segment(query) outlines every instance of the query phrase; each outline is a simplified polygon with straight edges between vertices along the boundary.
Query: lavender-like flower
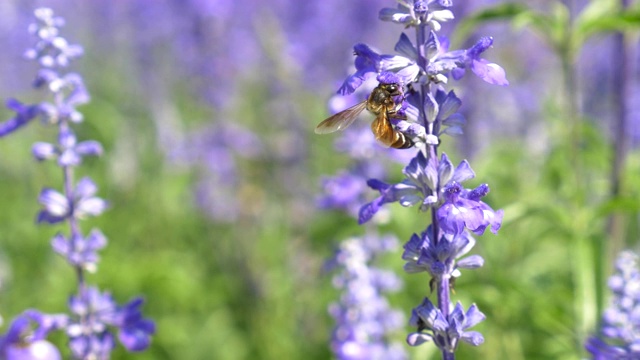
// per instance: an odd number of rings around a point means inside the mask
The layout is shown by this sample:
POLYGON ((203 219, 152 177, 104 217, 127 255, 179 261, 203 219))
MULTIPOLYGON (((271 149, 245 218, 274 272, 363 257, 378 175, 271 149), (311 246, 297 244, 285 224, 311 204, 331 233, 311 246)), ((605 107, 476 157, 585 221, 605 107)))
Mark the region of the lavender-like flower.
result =
POLYGON ((382 84, 398 84, 403 90, 404 96, 394 98, 397 108, 390 118, 395 131, 403 133, 419 150, 404 169, 405 180, 393 185, 372 177, 367 182, 368 186, 379 192, 380 196, 361 207, 358 218, 360 225, 369 221, 388 203, 398 202, 403 206, 417 206, 421 212, 430 212, 430 223, 420 235, 414 234, 405 246, 403 258, 406 262, 405 269, 408 273, 428 272, 430 288, 436 288, 437 303, 426 298, 413 311, 411 324, 415 329, 406 340, 412 347, 431 340, 440 350, 444 359, 454 359, 454 353, 461 340, 476 346, 484 341, 482 334, 467 330, 486 318, 474 304, 465 311, 460 302, 454 306, 450 299, 450 290, 455 279, 461 275, 460 269, 474 269, 482 266, 484 261, 478 254, 465 257, 476 243, 471 234, 482 235, 487 228, 496 233, 502 224, 502 210, 495 211, 481 199, 490 191, 488 185, 482 184, 473 189, 464 188, 461 183, 476 176, 466 160, 455 167, 445 153, 437 154, 442 134, 459 135, 466 120, 457 111, 462 102, 453 91, 446 92, 444 88, 450 78, 460 79, 468 69, 489 84, 508 85, 504 70, 499 66, 479 56, 494 44, 491 37, 483 37, 468 49, 450 51, 447 38, 437 35, 441 28, 441 23, 453 19, 451 0, 397 0, 398 7, 381 9, 379 16, 381 20, 393 22, 415 30, 416 38, 413 43, 404 32, 394 47, 399 55, 379 54, 363 43, 354 46, 356 71, 344 81, 337 93, 345 95, 353 93, 369 78, 375 77, 382 84))
POLYGON ((37 223, 53 224, 64 223, 69 225, 69 234, 57 233, 51 241, 52 249, 64 258, 75 270, 78 277, 78 293, 69 299, 70 314, 47 315, 34 310, 28 310, 14 320, 7 333, 0 338, 0 359, 60 359, 59 351, 45 339, 48 333, 55 330, 63 330, 68 335, 71 352, 74 359, 108 359, 115 344, 113 332, 117 332, 120 343, 129 351, 142 351, 149 346, 151 336, 155 331, 155 323, 142 317, 140 310, 143 300, 137 297, 124 306, 117 305, 110 295, 88 285, 85 277, 87 272, 96 272, 99 259, 98 251, 106 246, 107 240, 100 230, 94 228, 87 236, 83 233, 79 221, 90 216, 98 216, 108 208, 106 201, 96 196, 98 187, 89 177, 74 181, 74 168, 81 165, 83 157, 102 155, 103 149, 99 142, 92 140, 78 141, 71 125, 83 122, 83 115, 75 108, 89 101, 89 95, 79 74, 61 72, 72 60, 82 55, 83 49, 78 45, 69 44, 59 33, 59 28, 64 25, 64 20, 54 15, 52 9, 40 8, 35 11, 36 22, 30 25, 29 30, 38 40, 33 48, 27 50, 24 57, 39 62, 40 68, 33 85, 37 88, 44 88, 51 95, 52 101, 27 106, 15 100, 9 100, 6 105, 17 114, 0 125, 0 137, 14 132, 38 116, 45 125, 57 127, 58 132, 57 143, 39 142, 33 145, 32 152, 37 161, 54 160, 63 172, 62 191, 44 187, 38 199, 43 208, 37 215, 37 223))
POLYGON ((339 302, 332 304, 329 311, 337 323, 332 336, 331 348, 337 358, 346 360, 367 359, 380 359, 399 360, 407 358, 406 353, 398 344, 390 343, 387 334, 402 327, 403 317, 399 311, 392 309, 382 294, 398 291, 401 283, 399 278, 391 271, 378 269, 371 262, 381 253, 393 251, 397 243, 396 239, 388 236, 382 237, 368 235, 361 238, 351 238, 341 242, 340 246, 331 262, 331 267, 338 267, 342 270, 334 276, 333 281, 335 287, 343 291, 339 302))
POLYGON ((608 283, 613 295, 610 307, 603 313, 600 335, 588 339, 585 345, 586 349, 590 352, 595 360, 615 360, 640 359, 640 257, 632 251, 623 251, 619 255, 616 262, 616 273, 610 277, 608 283))

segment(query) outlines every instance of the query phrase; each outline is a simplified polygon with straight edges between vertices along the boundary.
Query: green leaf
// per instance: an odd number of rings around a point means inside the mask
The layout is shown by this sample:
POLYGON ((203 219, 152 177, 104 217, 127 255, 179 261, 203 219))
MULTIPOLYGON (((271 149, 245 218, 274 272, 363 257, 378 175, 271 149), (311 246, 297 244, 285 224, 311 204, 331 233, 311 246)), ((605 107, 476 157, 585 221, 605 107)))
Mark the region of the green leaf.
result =
POLYGON ((458 43, 462 40, 468 38, 472 31, 476 29, 478 25, 489 22, 503 20, 510 20, 523 13, 529 11, 528 7, 521 3, 504 3, 491 7, 485 8, 464 18, 459 24, 456 32, 454 41, 458 43))

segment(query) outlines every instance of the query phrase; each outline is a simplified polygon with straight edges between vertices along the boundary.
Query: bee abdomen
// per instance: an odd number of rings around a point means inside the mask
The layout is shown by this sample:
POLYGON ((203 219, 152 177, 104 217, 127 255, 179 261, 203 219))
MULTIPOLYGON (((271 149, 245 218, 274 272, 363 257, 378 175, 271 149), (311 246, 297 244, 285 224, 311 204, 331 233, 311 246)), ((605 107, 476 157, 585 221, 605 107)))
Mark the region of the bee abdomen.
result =
POLYGON ((402 133, 397 131, 395 131, 395 140, 392 144, 391 147, 398 149, 406 149, 410 148, 414 146, 414 142, 409 138, 402 133))

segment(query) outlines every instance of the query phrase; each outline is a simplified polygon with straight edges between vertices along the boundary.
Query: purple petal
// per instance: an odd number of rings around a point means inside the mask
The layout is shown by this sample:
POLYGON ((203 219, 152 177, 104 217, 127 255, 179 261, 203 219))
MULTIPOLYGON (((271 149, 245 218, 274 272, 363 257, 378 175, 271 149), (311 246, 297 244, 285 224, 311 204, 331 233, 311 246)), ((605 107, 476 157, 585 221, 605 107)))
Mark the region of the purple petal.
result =
POLYGON ((418 56, 418 51, 412 43, 407 35, 403 32, 401 35, 399 40, 396 44, 394 50, 411 59, 417 60, 418 56))
POLYGON ((97 192, 97 187, 93 181, 88 177, 83 177, 77 184, 75 190, 75 197, 78 198, 85 197, 89 197, 93 195, 97 192))
POLYGON ((32 147, 32 153, 35 158, 40 161, 55 158, 57 155, 56 147, 53 144, 41 142, 35 142, 32 147))
POLYGON ((367 222, 378 212, 380 208, 380 203, 383 197, 380 197, 375 200, 362 206, 360 209, 358 217, 358 224, 362 225, 367 222))
POLYGON ((155 325, 153 321, 141 319, 134 324, 130 324, 122 328, 118 335, 120 341, 127 350, 134 352, 146 350, 151 342, 151 335, 155 333, 155 325))
POLYGON ((62 153, 58 159, 58 162, 59 166, 64 167, 76 166, 80 164, 82 159, 81 158, 74 150, 75 149, 67 149, 62 153))
POLYGON ((57 348, 49 342, 45 340, 40 340, 31 342, 26 345, 21 344, 11 345, 6 348, 5 357, 1 358, 8 360, 61 360, 61 355, 57 348))
POLYGON ((455 171, 451 181, 456 181, 454 182, 460 183, 473 178, 475 177, 475 173, 474 172, 471 168, 467 160, 463 160, 458 166, 455 171))
POLYGON ((428 342, 432 340, 432 338, 430 335, 416 332, 415 333, 411 333, 408 335, 406 340, 408 345, 413 346, 418 346, 424 343, 428 342))
POLYGON ((477 60, 473 60, 471 65, 471 69, 476 75, 489 84, 505 86, 510 84, 506 78, 506 74, 504 69, 498 65, 494 63, 490 63, 484 59, 477 60))
POLYGON ((91 197, 82 200, 76 205, 75 214, 78 218, 83 218, 87 216, 97 216, 103 213, 108 207, 108 203, 102 199, 95 197, 91 197))
POLYGON ((457 266, 460 268, 473 269, 477 268, 482 267, 484 263, 484 259, 479 255, 473 255, 457 261, 457 266))
POLYGON ((379 19, 383 21, 389 21, 403 24, 411 21, 412 19, 409 13, 403 11, 399 9, 393 8, 383 8, 379 13, 379 19))
POLYGON ((64 195, 52 189, 46 188, 41 191, 39 198, 39 202, 44 206, 46 210, 50 215, 57 216, 64 216, 68 214, 70 208, 68 200, 64 195))
POLYGON ((478 346, 484 343, 484 338, 481 333, 474 331, 469 331, 471 332, 466 332, 462 334, 461 340, 474 346, 478 346))
POLYGON ((467 311, 465 315, 466 319, 465 320, 465 329, 470 328, 483 321, 487 318, 486 317, 478 308, 476 304, 472 304, 467 311))
POLYGON ((78 154, 83 155, 99 156, 103 154, 103 149, 101 144, 96 141, 90 140, 81 142, 76 145, 75 150, 78 154))

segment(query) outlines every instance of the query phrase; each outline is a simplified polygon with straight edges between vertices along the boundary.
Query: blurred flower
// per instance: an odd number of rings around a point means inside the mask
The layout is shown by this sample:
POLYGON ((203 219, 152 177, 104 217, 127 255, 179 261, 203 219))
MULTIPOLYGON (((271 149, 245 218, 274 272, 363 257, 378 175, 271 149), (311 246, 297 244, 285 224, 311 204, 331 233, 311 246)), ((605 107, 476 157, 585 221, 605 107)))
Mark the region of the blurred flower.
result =
POLYGON ((79 235, 75 235, 70 238, 65 237, 63 234, 59 233, 55 235, 51 242, 54 251, 65 258, 71 265, 82 268, 90 272, 95 272, 99 258, 98 251, 106 246, 107 240, 105 236, 98 230, 94 228, 86 238, 79 235))
POLYGON ((12 321, 6 333, 0 337, 0 358, 8 360, 58 360, 62 358, 57 348, 45 339, 49 332, 65 327, 68 321, 66 315, 47 315, 34 310, 27 310, 12 321))
POLYGON ((69 308, 78 320, 73 320, 66 329, 70 339, 70 347, 75 357, 79 359, 92 358, 108 358, 111 351, 115 345, 113 337, 107 326, 112 326, 118 328, 118 337, 123 346, 130 351, 141 351, 147 348, 150 342, 150 336, 155 333, 155 324, 151 321, 143 318, 139 309, 143 302, 141 298, 136 298, 123 307, 118 307, 109 293, 102 293, 96 288, 90 287, 81 291, 79 295, 71 297, 69 301, 69 308))
POLYGON ((640 279, 639 256, 631 251, 623 251, 618 256, 616 263, 616 273, 609 278, 608 284, 613 294, 610 307, 604 311, 599 336, 589 338, 584 345, 596 360, 623 360, 640 358, 640 279))
POLYGON ((41 161, 51 159, 58 159, 58 165, 62 167, 69 166, 77 166, 81 164, 82 156, 100 156, 103 152, 102 146, 99 142, 92 140, 84 141, 77 143, 75 134, 70 130, 60 132, 58 141, 58 145, 44 142, 37 142, 32 147, 32 151, 34 158, 41 161))
POLYGON ((199 177, 194 193, 196 204, 208 214, 214 220, 225 222, 233 222, 239 215, 242 208, 238 193, 241 185, 237 168, 238 158, 255 158, 260 156, 263 146, 262 142, 256 134, 238 125, 226 123, 217 123, 188 134, 184 142, 171 155, 172 159, 196 167, 199 177))
POLYGON ((374 259, 381 253, 392 251, 398 242, 392 237, 378 237, 369 235, 362 238, 351 238, 343 241, 331 262, 332 268, 338 268, 342 271, 334 276, 333 281, 335 287, 343 291, 339 302, 331 305, 329 311, 337 323, 333 333, 331 347, 337 359, 406 359, 407 356, 403 349, 396 344, 388 342, 387 335, 401 327, 403 322, 402 315, 391 307, 383 296, 384 292, 394 292, 400 288, 400 280, 393 272, 382 270, 373 266, 374 259))
POLYGON ((108 293, 100 293, 97 288, 86 286, 84 271, 95 272, 99 258, 98 251, 106 245, 106 237, 98 230, 93 230, 87 237, 83 236, 78 221, 89 216, 99 216, 107 207, 107 202, 96 196, 98 186, 87 176, 75 182, 72 168, 80 165, 83 155, 102 155, 102 146, 96 141, 91 140, 78 142, 71 125, 82 121, 83 116, 75 107, 90 100, 80 75, 74 73, 58 74, 54 68, 66 67, 71 59, 82 55, 82 48, 76 45, 69 45, 66 40, 58 35, 58 28, 64 24, 63 18, 54 16, 52 9, 40 8, 35 10, 36 23, 28 29, 39 38, 36 46, 27 52, 27 58, 38 61, 41 67, 33 86, 45 88, 54 101, 34 105, 24 105, 13 99, 7 104, 18 116, 0 126, 0 136, 5 135, 22 126, 38 115, 42 116, 45 124, 55 125, 58 131, 58 144, 39 142, 33 145, 32 152, 36 160, 56 159, 63 174, 63 193, 44 187, 38 199, 43 207, 36 222, 54 224, 65 221, 69 224, 70 235, 56 234, 50 243, 54 251, 65 258, 76 271, 78 279, 78 296, 72 296, 68 304, 72 315, 46 315, 34 310, 29 310, 15 320, 8 332, 0 340, 0 359, 40 359, 55 360, 61 357, 56 348, 44 339, 51 330, 65 330, 70 339, 69 344, 74 359, 107 359, 115 344, 108 325, 117 328, 120 341, 128 351, 141 351, 148 347, 151 335, 155 332, 155 323, 143 318, 140 312, 142 301, 139 297, 123 307, 117 306, 108 293), (31 331, 31 323, 37 326, 31 331))
POLYGON ((6 103, 7 108, 8 108, 16 113, 14 117, 0 124, 0 137, 5 136, 27 124, 40 114, 40 105, 24 105, 16 99, 9 99, 6 103))
POLYGON ((45 207, 39 213, 37 219, 39 223, 44 222, 54 224, 65 220, 70 217, 74 217, 78 219, 86 218, 88 216, 97 216, 106 210, 108 205, 106 201, 94 196, 97 191, 97 187, 90 178, 85 177, 77 183, 72 194, 64 195, 52 189, 48 188, 43 189, 39 197, 39 202, 45 207))

